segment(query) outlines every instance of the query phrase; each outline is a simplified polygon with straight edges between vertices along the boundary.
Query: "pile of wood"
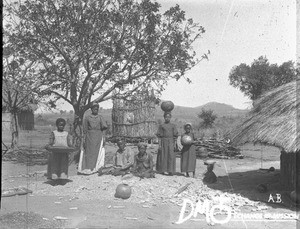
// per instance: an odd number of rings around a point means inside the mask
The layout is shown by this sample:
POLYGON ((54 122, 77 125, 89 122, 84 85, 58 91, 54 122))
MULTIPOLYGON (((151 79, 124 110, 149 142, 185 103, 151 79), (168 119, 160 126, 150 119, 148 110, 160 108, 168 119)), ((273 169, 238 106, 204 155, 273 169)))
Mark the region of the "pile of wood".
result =
POLYGON ((241 158, 242 160, 243 156, 240 152, 240 149, 237 148, 232 146, 230 142, 225 140, 225 139, 220 140, 212 139, 198 139, 195 144, 196 146, 196 151, 197 155, 201 157, 206 156, 213 158, 227 159, 235 157, 241 158))
POLYGON ((15 161, 19 163, 23 163, 29 165, 43 165, 47 164, 48 157, 49 153, 47 150, 43 149, 42 149, 20 148, 19 149, 13 150, 11 149, 6 152, 2 157, 3 161, 15 161))

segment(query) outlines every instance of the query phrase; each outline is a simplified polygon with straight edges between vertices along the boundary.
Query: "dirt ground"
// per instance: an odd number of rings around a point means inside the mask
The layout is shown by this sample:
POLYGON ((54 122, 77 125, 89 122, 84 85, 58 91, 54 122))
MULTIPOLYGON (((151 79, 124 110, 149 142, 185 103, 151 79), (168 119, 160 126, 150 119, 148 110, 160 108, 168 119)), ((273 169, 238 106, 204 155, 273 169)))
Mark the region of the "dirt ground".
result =
MULTIPOLYGON (((135 177, 124 180, 120 177, 104 176, 100 177, 96 174, 89 176, 78 176, 76 170, 76 165, 72 164, 69 169, 69 182, 64 185, 54 186, 48 183, 44 175, 46 171, 46 165, 37 165, 29 166, 8 161, 2 161, 2 189, 24 186, 34 192, 24 196, 1 197, 0 228, 135 228, 268 228, 296 228, 299 221, 298 211, 294 203, 290 200, 289 195, 290 190, 283 189, 279 182, 280 153, 277 148, 265 146, 248 144, 241 147, 241 153, 245 156, 244 159, 234 159, 226 160, 216 159, 216 165, 214 171, 218 178, 217 183, 206 185, 202 182, 203 174, 206 169, 201 158, 197 159, 196 178, 188 178, 180 175, 180 159, 177 157, 177 174, 171 177, 157 174, 155 178, 141 180, 135 177), (212 206, 222 197, 226 200, 224 204, 230 207, 233 214, 228 223, 218 224, 208 223, 205 214, 199 214, 178 225, 180 212, 183 208, 183 200, 188 199, 192 201, 195 207, 197 201, 211 200, 212 206), (125 201, 114 197, 115 187, 121 183, 128 183, 132 188, 132 196, 125 201), (260 184, 267 184, 268 192, 262 193, 258 192, 256 188, 260 184), (174 195, 177 190, 186 184, 191 185, 179 195, 174 195), (260 168, 267 169, 274 166, 275 171, 271 172, 260 168), (271 194, 274 201, 269 200, 271 194)), ((108 145, 106 151, 109 156, 116 148, 108 145)), ((187 207, 184 216, 187 217, 191 212, 191 207, 187 207)), ((220 219, 226 218, 226 214, 214 216, 220 219)), ((155 152, 155 147, 148 147, 149 152, 155 152)))

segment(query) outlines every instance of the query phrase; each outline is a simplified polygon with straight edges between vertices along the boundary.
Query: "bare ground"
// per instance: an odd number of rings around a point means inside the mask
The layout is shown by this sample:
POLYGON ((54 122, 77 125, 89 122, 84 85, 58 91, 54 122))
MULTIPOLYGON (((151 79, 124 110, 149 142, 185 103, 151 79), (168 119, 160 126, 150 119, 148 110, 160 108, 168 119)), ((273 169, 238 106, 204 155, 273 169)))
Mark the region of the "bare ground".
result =
MULTIPOLYGON (((159 175, 152 179, 145 179, 141 180, 134 178, 122 181, 120 177, 104 176, 100 177, 96 175, 86 176, 77 176, 76 167, 73 163, 69 168, 70 182, 60 186, 53 186, 46 182, 44 175, 47 167, 42 165, 27 166, 23 164, 4 161, 2 163, 2 189, 23 186, 28 187, 34 193, 21 196, 5 197, 1 198, 0 228, 49 228, 53 227, 64 228, 211 228, 212 226, 208 224, 204 215, 198 215, 180 224, 176 224, 179 218, 183 199, 187 198, 193 201, 208 199, 213 202, 216 198, 223 197, 227 198, 226 205, 230 206, 234 213, 242 214, 250 216, 255 213, 265 215, 260 219, 237 219, 233 217, 228 224, 215 224, 213 228, 296 228, 298 221, 294 219, 282 219, 281 216, 298 213, 296 207, 289 197, 290 190, 284 190, 279 182, 279 150, 273 147, 261 146, 254 146, 249 144, 242 147, 242 154, 245 155, 244 159, 218 160, 214 170, 218 178, 217 183, 209 185, 203 184, 202 179, 206 168, 203 163, 203 159, 197 159, 196 179, 180 176, 179 169, 177 175, 172 177, 159 175), (121 183, 127 183, 132 186, 132 196, 126 200, 114 199, 114 193, 116 186, 121 183), (268 192, 260 193, 256 190, 256 186, 261 183, 268 184, 268 192), (192 181, 192 184, 178 196, 173 195, 179 188, 192 181), (270 194, 275 198, 276 194, 280 194, 282 201, 277 203, 268 202, 270 194), (272 167, 276 168, 274 172, 259 169, 272 167), (270 219, 267 214, 278 217, 274 219, 270 219)), ((114 151, 114 147, 107 146, 108 154, 114 151)), ((178 157, 176 167, 180 169, 178 157)), ((186 217, 190 212, 190 208, 187 208, 186 217)), ((155 147, 148 149, 155 152, 155 147)))

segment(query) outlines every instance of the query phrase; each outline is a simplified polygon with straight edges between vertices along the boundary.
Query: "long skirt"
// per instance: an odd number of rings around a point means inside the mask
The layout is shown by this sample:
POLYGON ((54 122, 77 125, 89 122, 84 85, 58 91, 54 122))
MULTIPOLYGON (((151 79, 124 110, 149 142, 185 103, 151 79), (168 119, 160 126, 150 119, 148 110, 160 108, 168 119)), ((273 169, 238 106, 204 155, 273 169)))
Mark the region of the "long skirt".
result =
POLYGON ((196 166, 196 155, 195 146, 193 145, 189 146, 185 146, 183 147, 181 153, 182 151, 181 158, 181 172, 195 172, 196 166))
POLYGON ((56 180, 57 179, 67 179, 68 177, 68 168, 69 164, 68 153, 55 153, 51 152, 49 156, 48 162, 47 173, 47 178, 50 179, 56 180))
POLYGON ((105 154, 105 150, 103 146, 103 138, 102 131, 98 130, 89 130, 86 135, 85 144, 85 149, 82 148, 81 150, 79 163, 78 170, 79 173, 88 174, 92 174, 97 172, 100 167, 104 166, 105 154))
POLYGON ((159 150, 157 156, 156 171, 159 172, 164 172, 175 173, 176 171, 176 155, 174 151, 174 139, 172 138, 161 138, 159 150))

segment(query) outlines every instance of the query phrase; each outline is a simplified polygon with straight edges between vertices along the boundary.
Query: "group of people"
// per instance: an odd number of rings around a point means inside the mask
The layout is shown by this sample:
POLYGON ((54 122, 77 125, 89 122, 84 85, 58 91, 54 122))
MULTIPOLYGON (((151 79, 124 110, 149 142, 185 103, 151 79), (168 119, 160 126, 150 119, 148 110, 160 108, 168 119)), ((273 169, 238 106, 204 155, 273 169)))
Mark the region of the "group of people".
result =
MULTIPOLYGON (((176 171, 176 158, 175 147, 176 141, 179 135, 175 124, 170 122, 172 116, 170 112, 164 112, 164 118, 165 122, 159 125, 157 133, 159 144, 156 163, 156 169, 154 172, 154 164, 153 155, 147 152, 147 144, 143 143, 138 143, 138 153, 132 152, 130 148, 126 146, 126 142, 120 139, 117 143, 118 148, 113 156, 113 165, 105 165, 105 149, 104 151, 105 141, 103 132, 107 127, 99 114, 99 104, 93 104, 91 108, 91 113, 86 115, 83 121, 83 134, 82 145, 78 167, 78 173, 87 175, 97 173, 100 175, 109 174, 116 176, 123 176, 129 173, 142 178, 154 178, 156 173, 167 175, 173 175, 176 171)), ((53 180, 66 179, 68 176, 68 164, 69 166, 68 152, 64 153, 51 153, 48 161, 47 178, 53 180)), ((56 122, 57 129, 51 133, 49 144, 45 147, 49 150, 51 146, 72 147, 70 134, 64 130, 66 123, 65 119, 59 118, 56 122)), ((195 176, 196 158, 195 146, 192 144, 188 145, 183 145, 181 152, 181 172, 189 177, 191 172, 193 177, 195 176)), ((189 135, 194 140, 196 140, 192 131, 192 125, 188 123, 184 125, 185 135, 189 135)))

